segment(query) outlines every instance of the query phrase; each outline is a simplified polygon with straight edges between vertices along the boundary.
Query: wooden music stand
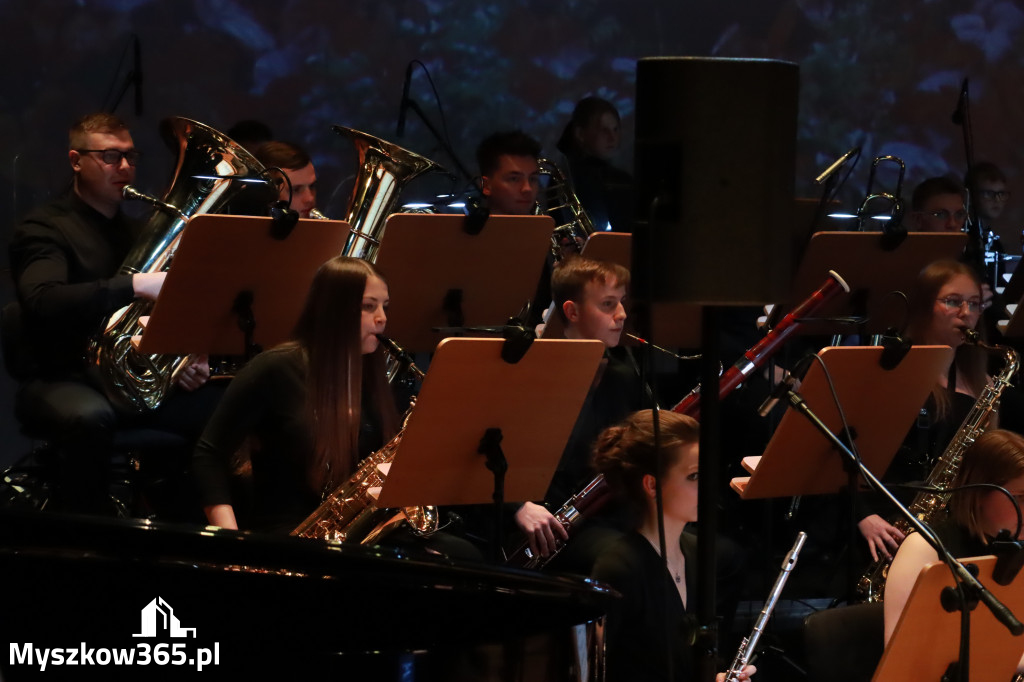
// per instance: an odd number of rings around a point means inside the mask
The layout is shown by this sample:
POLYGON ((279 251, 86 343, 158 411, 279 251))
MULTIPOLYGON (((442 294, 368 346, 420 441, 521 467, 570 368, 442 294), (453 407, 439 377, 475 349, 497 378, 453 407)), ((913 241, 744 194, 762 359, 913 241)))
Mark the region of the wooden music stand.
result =
POLYGON ((484 466, 484 457, 477 452, 487 429, 501 429, 501 448, 509 461, 504 497, 506 501, 536 500, 543 498, 604 354, 604 344, 594 340, 536 340, 518 363, 511 364, 500 358, 504 340, 450 338, 439 343, 378 501, 381 507, 491 503, 495 478, 484 466))
MULTIPOLYGON (((695 348, 700 346, 701 322, 701 305, 672 302, 657 302, 652 304, 652 339, 659 345, 670 348, 695 348)), ((604 232, 591 234, 582 251, 582 255, 595 260, 618 264, 629 270, 631 266, 632 236, 628 234, 604 232)), ((554 310, 543 332, 542 338, 562 338, 564 334, 564 324, 554 310)), ((629 345, 636 343, 624 337, 621 343, 629 345)), ((625 324, 630 328, 630 316, 625 324)))
POLYGON ((479 234, 473 235, 464 231, 465 217, 456 215, 395 214, 388 218, 376 264, 388 280, 391 299, 388 333, 410 351, 432 351, 443 336, 433 328, 500 325, 533 300, 550 247, 554 221, 548 216, 490 216, 479 234))
MULTIPOLYGON (((939 374, 953 353, 949 346, 914 346, 894 370, 885 370, 878 364, 884 350, 880 347, 826 347, 819 355, 829 369, 862 460, 877 477, 883 475, 939 374)), ((842 458, 834 452, 832 446, 812 424, 794 410, 787 410, 762 456, 744 458, 742 463, 752 476, 732 478, 731 487, 746 499, 834 493, 847 486, 850 480, 842 458)), ((842 424, 823 371, 818 363, 813 362, 798 392, 834 434, 842 432, 842 424)))
MULTIPOLYGON (((953 585, 953 579, 946 565, 940 561, 925 566, 920 573, 874 675, 872 682, 903 682, 910 679, 925 682, 940 682, 949 664, 959 659, 960 612, 946 612, 940 604, 940 593, 944 587, 953 585)), ((969 679, 973 682, 1005 682, 1011 679, 1024 651, 1024 637, 1014 637, 983 605, 971 611, 970 654, 969 679)), ((997 559, 993 556, 962 559, 963 564, 976 564, 980 570, 978 578, 996 598, 1014 613, 1024 613, 1024 575, 1019 574, 1009 586, 998 585, 991 576, 997 559)))
POLYGON ((1017 339, 1024 337, 1024 304, 1024 296, 1015 304, 1006 305, 1006 309, 1010 316, 1008 320, 1000 320, 997 324, 1000 332, 1007 338, 1017 339))
POLYGON ((290 339, 316 270, 323 262, 340 253, 349 231, 347 223, 340 221, 300 220, 284 240, 271 235, 272 218, 202 214, 192 218, 184 229, 174 259, 149 318, 143 319, 145 332, 132 343, 141 353, 185 355, 192 353, 227 355, 246 355, 246 335, 239 327, 239 315, 232 311, 243 291, 251 295, 252 341, 266 349, 290 339))
MULTIPOLYGON (((838 271, 851 286, 851 294, 826 305, 817 317, 833 317, 852 314, 868 317, 861 331, 871 334, 883 332, 887 326, 898 326, 906 317, 906 304, 888 293, 895 291, 910 292, 921 270, 931 262, 942 259, 957 259, 966 245, 967 235, 963 233, 908 233, 905 240, 894 249, 886 251, 881 244, 882 234, 877 232, 822 232, 812 235, 795 278, 791 300, 802 301, 819 286, 831 270, 838 271)), ((831 333, 832 327, 825 328, 820 324, 801 325, 800 332, 806 334, 831 333)))

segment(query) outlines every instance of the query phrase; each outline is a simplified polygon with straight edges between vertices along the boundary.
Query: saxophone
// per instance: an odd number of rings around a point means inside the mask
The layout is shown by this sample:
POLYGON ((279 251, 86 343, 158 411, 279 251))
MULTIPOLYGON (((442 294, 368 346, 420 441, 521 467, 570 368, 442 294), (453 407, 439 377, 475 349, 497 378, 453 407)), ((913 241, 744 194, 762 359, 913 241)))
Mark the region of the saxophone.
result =
MULTIPOLYGON (((403 417, 401 429, 385 446, 362 461, 348 481, 329 494, 315 511, 290 533, 292 536, 370 545, 402 524, 407 523, 416 535, 427 536, 437 531, 440 524, 438 510, 432 506, 383 509, 376 506, 376 501, 415 405, 414 401, 403 417)), ((378 335, 383 345, 395 356, 405 355, 403 350, 388 338, 378 335)), ((410 361, 407 370, 421 380, 425 374, 410 361)))
MULTIPOLYGON (((985 388, 935 465, 925 482, 925 486, 943 491, 950 489, 960 469, 964 453, 988 427, 991 417, 998 407, 1001 394, 1019 368, 1019 355, 1014 349, 1004 346, 993 346, 980 342, 977 332, 968 329, 965 340, 989 352, 1002 354, 1004 363, 1002 370, 985 388)), ((883 591, 890 564, 882 558, 871 564, 859 580, 856 589, 858 596, 866 602, 883 602, 883 591)), ((950 496, 948 492, 919 492, 908 507, 909 511, 927 525, 933 524, 945 508, 950 496)), ((909 521, 900 517, 892 525, 906 535, 912 530, 909 521)))

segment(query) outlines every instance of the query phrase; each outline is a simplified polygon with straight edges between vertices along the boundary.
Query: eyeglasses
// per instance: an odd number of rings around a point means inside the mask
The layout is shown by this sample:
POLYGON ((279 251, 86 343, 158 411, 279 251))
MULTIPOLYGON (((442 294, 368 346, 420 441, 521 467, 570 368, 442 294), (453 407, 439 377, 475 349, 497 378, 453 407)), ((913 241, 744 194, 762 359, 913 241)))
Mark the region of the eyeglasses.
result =
POLYGON ((980 190, 979 193, 981 197, 989 200, 994 199, 1003 201, 1008 199, 1010 195, 1010 192, 1006 190, 980 190))
POLYGON ((122 159, 126 160, 129 166, 135 167, 141 153, 136 150, 123 151, 115 149, 105 149, 101 150, 95 149, 77 149, 76 151, 83 154, 88 153, 98 153, 103 163, 110 165, 120 165, 122 159))
POLYGON ((944 222, 949 220, 951 216, 959 222, 961 222, 965 220, 967 216, 966 210, 961 209, 952 214, 947 209, 939 209, 941 210, 929 211, 921 211, 920 213, 944 222))
POLYGON ((936 299, 940 302, 944 304, 947 309, 952 310, 960 311, 965 304, 971 313, 979 313, 984 307, 983 301, 976 299, 972 299, 966 300, 958 296, 950 296, 943 299, 936 299))

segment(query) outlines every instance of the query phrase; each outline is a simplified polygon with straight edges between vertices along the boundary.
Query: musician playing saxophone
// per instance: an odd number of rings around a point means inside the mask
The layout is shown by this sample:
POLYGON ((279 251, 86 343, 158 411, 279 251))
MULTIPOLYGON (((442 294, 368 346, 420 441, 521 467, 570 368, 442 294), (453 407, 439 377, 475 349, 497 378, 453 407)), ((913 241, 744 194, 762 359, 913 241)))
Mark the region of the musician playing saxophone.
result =
MULTIPOLYGON (((939 457, 987 383, 986 368, 987 355, 982 349, 965 344, 965 331, 976 328, 983 307, 981 285, 972 267, 955 261, 938 261, 926 267, 919 275, 911 298, 909 316, 909 334, 914 343, 948 345, 955 350, 952 362, 940 372, 926 405, 882 479, 887 484, 927 479, 935 460, 939 457)), ((882 516, 888 512, 873 495, 864 495, 858 500, 859 530, 867 542, 872 558, 892 557, 904 536, 882 516)), ((1003 393, 1001 414, 1004 427, 1021 430, 1019 396, 1009 389, 1003 393)), ((908 502, 915 493, 896 491, 897 496, 908 502)))
MULTIPOLYGON (((543 502, 555 509, 581 488, 594 476, 590 465, 590 447, 602 429, 618 421, 641 406, 643 396, 641 383, 634 365, 624 348, 618 348, 626 317, 624 301, 629 283, 629 271, 619 265, 577 257, 561 262, 551 278, 556 313, 564 323, 566 338, 601 340, 606 345, 606 356, 575 425, 543 502)), ((515 518, 518 528, 528 536, 532 552, 547 556, 560 542, 568 539, 565 529, 555 520, 547 506, 527 501, 516 511, 515 518)), ((600 545, 617 532, 611 527, 604 533, 605 524, 595 525, 592 532, 578 535, 557 560, 561 569, 587 573, 600 545)))
POLYGON ((372 265, 362 260, 339 256, 328 261, 316 272, 292 341, 258 355, 236 375, 199 441, 192 461, 206 516, 211 524, 230 529, 246 528, 288 532, 317 507, 323 494, 331 491, 348 478, 359 460, 379 448, 397 432, 399 417, 385 374, 384 356, 376 334, 383 333, 390 299, 387 284, 372 265), (241 481, 251 483, 252 510, 246 510, 232 486, 232 456, 250 438, 251 476, 241 481))
MULTIPOLYGON (((19 366, 21 384, 16 401, 16 415, 24 426, 54 443, 62 454, 52 505, 67 510, 110 513, 108 482, 109 459, 115 429, 127 423, 99 388, 100 383, 84 360, 89 342, 107 317, 136 298, 156 299, 166 272, 118 274, 118 269, 133 243, 140 226, 122 211, 122 190, 134 180, 139 156, 126 123, 110 113, 95 113, 79 119, 70 129, 68 158, 73 174, 72 188, 66 194, 29 212, 15 229, 10 246, 10 260, 21 311, 11 314, 23 320, 25 336, 11 341, 22 344, 21 354, 29 355, 19 366)), ((173 432, 195 441, 216 399, 216 390, 205 390, 186 396, 177 391, 164 406, 131 423, 173 432)), ((201 388, 210 375, 206 357, 198 357, 177 377, 178 385, 188 392, 201 388)))
MULTIPOLYGON (((303 148, 295 144, 278 141, 269 141, 260 145, 253 154, 266 168, 279 168, 288 177, 288 183, 279 177, 274 178, 278 191, 278 199, 289 203, 289 208, 298 212, 300 218, 310 218, 310 213, 316 206, 317 182, 316 172, 310 156, 303 148)), ((280 176, 275 170, 274 175, 280 176)))
MULTIPOLYGON (((997 429, 985 432, 964 453, 962 466, 952 487, 983 483, 1003 486, 1015 499, 1015 503, 998 491, 990 488, 970 489, 954 493, 950 498, 947 517, 933 528, 950 553, 957 558, 992 554, 990 544, 1002 528, 1017 533, 1016 539, 1024 538, 1018 527, 1018 509, 1024 500, 1024 436, 1009 431, 997 429)), ((936 551, 916 533, 911 533, 901 545, 889 570, 885 587, 884 602, 885 639, 888 644, 918 575, 925 565, 939 560, 936 551)), ((1024 657, 1016 670, 1024 673, 1024 657)))
MULTIPOLYGON (((593 576, 615 588, 623 597, 610 607, 607 617, 607 681, 612 682, 639 680, 664 682, 693 679, 691 646, 696 620, 691 616, 696 572, 696 536, 682 532, 686 524, 697 521, 699 426, 693 418, 668 411, 660 412, 660 465, 656 455, 652 412, 644 409, 603 432, 593 447, 594 469, 603 474, 617 496, 627 504, 636 520, 631 530, 606 547, 593 568, 593 576), (656 480, 660 480, 663 504, 662 514, 667 556, 662 558, 658 530, 659 519, 655 500, 656 480), (671 655, 671 676, 668 666, 668 651, 671 655)), ((738 678, 744 681, 756 672, 755 666, 746 666, 738 678)), ((717 680, 723 682, 725 673, 719 673, 717 680)))

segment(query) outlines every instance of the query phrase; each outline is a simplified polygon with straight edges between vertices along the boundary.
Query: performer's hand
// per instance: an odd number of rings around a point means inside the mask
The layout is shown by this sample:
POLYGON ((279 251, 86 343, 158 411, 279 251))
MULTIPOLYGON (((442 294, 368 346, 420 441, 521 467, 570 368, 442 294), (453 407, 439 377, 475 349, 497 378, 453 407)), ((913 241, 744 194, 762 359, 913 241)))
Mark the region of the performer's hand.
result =
MULTIPOLYGON (((742 682, 751 679, 749 678, 757 672, 756 666, 750 665, 746 665, 738 675, 736 678, 742 682)), ((726 672, 721 672, 716 675, 716 682, 725 682, 726 678, 726 672)))
POLYGON ((904 538, 904 534, 886 521, 877 514, 872 514, 858 522, 858 528, 868 544, 873 560, 877 561, 880 556, 890 560, 904 538))
POLYGON ((549 556, 558 546, 558 540, 564 541, 568 539, 568 534, 564 528, 545 507, 526 501, 515 514, 515 520, 519 528, 527 537, 531 551, 542 556, 549 556))
POLYGON ((210 377, 209 359, 207 355, 196 355, 190 356, 188 365, 175 376, 175 383, 184 390, 191 391, 195 390, 207 382, 210 377))
POLYGON ((132 277, 132 283, 135 297, 151 300, 155 300, 161 288, 167 273, 165 272, 153 272, 149 273, 135 273, 132 277))
POLYGON ((993 291, 987 282, 983 282, 981 288, 983 309, 986 309, 991 306, 993 297, 994 295, 993 291))

